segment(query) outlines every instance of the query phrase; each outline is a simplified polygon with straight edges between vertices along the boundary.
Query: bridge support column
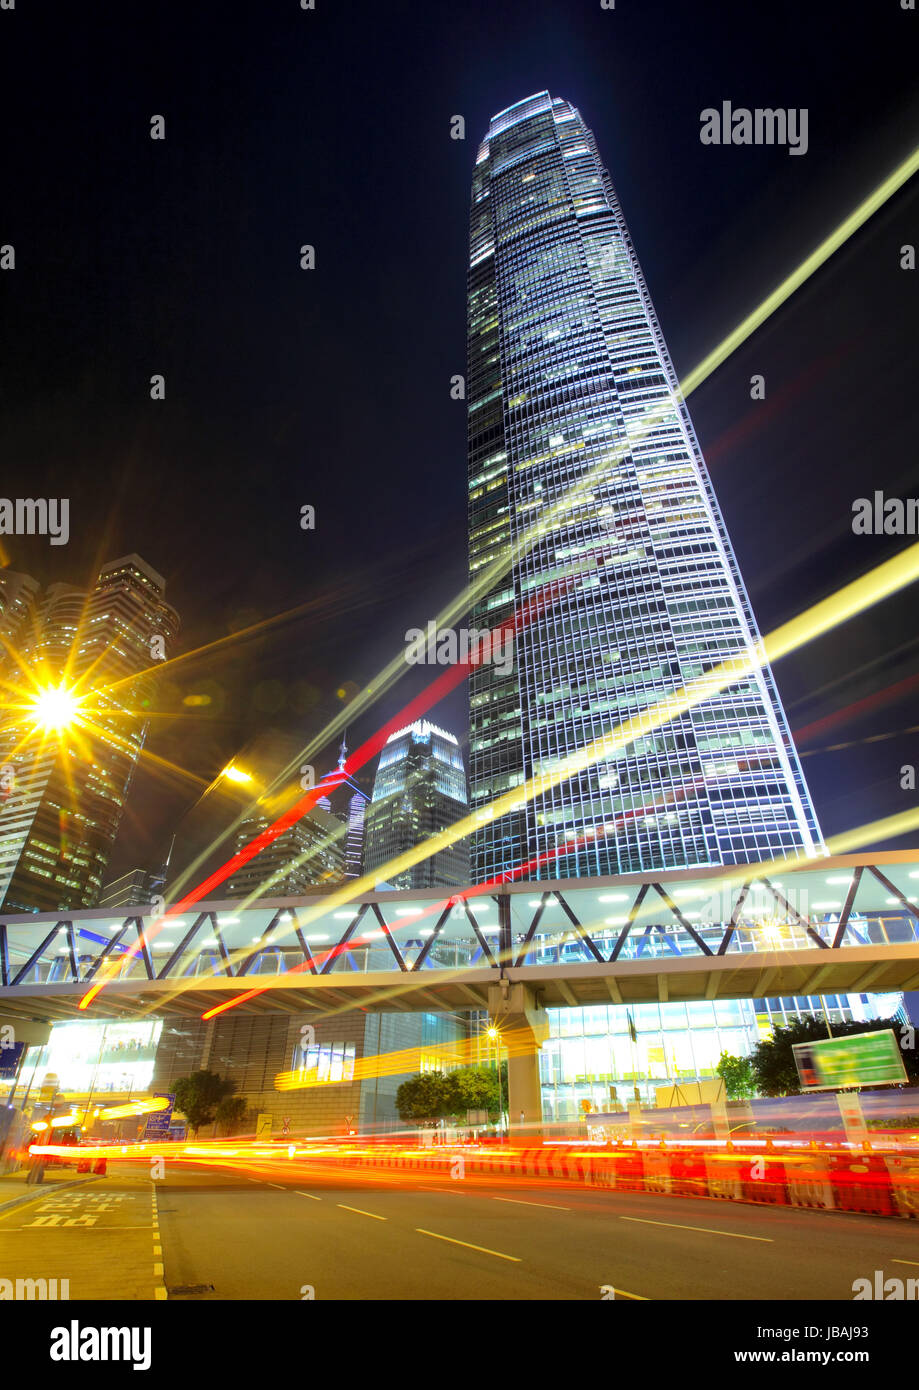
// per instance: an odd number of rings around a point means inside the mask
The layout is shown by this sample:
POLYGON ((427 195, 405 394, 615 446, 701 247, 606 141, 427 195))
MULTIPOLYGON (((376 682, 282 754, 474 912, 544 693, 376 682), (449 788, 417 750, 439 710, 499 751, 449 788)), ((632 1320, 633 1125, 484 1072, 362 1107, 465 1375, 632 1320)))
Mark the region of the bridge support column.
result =
POLYGON ((539 1050, 548 1035, 548 1017, 531 987, 504 980, 489 986, 488 1010, 490 1018, 501 1033, 508 1062, 508 1110, 510 1137, 520 1142, 531 1140, 542 1141, 542 1110, 539 1065, 539 1050))

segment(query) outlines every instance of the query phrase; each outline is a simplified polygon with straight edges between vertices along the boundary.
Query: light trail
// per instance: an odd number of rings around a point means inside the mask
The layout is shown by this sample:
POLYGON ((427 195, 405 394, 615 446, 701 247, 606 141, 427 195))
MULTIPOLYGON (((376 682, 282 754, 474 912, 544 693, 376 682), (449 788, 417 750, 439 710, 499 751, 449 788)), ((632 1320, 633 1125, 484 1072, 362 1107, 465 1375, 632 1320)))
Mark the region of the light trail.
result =
POLYGON ((685 378, 682 387, 684 397, 689 395, 808 279, 895 193, 919 170, 919 148, 916 148, 891 174, 783 281, 767 296, 755 310, 685 378))
MULTIPOLYGON (((381 878, 391 878, 472 833, 481 825, 520 807, 598 761, 613 754, 747 676, 757 668, 816 639, 919 577, 919 542, 780 627, 741 657, 727 661, 650 707, 560 761, 553 770, 540 773, 483 808, 393 859, 390 863, 328 896, 321 907, 307 909, 300 926, 373 888, 381 878)), ((253 989, 201 1015, 208 1019, 252 998, 265 990, 253 989)))

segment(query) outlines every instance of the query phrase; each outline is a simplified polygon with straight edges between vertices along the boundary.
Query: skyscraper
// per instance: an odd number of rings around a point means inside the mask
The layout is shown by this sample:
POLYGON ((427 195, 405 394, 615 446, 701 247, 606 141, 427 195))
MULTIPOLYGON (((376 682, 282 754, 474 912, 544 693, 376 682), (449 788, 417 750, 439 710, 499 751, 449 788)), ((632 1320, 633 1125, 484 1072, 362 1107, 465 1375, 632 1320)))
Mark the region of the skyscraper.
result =
MULTIPOLYGON (((330 886, 342 883, 345 876, 345 838, 341 820, 318 804, 295 822, 290 828, 240 868, 227 880, 224 891, 227 898, 274 897, 299 897, 316 885, 330 886)), ((254 814, 241 821, 236 838, 236 851, 241 851, 270 826, 271 820, 268 815, 254 814)))
POLYGON ((344 864, 344 875, 346 879, 360 877, 363 870, 366 811, 371 799, 353 776, 344 773, 348 748, 343 738, 338 763, 338 781, 330 794, 319 799, 317 805, 337 816, 346 826, 344 864))
POLYGON ((5 690, 0 723, 0 762, 8 771, 11 788, 0 806, 0 902, 7 912, 31 912, 96 904, 134 770, 145 739, 155 681, 154 668, 179 630, 178 615, 165 601, 165 580, 136 554, 105 564, 90 592, 57 582, 44 590, 26 576, 0 573, 0 625, 3 637, 0 674, 5 690), (51 697, 50 708, 35 701, 42 691, 51 697), (72 696, 85 704, 69 708, 72 696))
MULTIPOLYGON (((471 578, 513 548, 514 565, 495 572, 472 609, 473 627, 493 629, 530 603, 534 615, 517 632, 512 673, 483 662, 471 674, 470 804, 478 809, 729 659, 747 657, 759 639, 755 619, 616 194, 590 131, 572 105, 542 91, 496 115, 480 148, 473 181, 468 289, 468 433, 471 578)), ((820 832, 771 671, 755 666, 751 674, 475 833, 471 877, 480 882, 537 856, 546 857, 531 877, 556 878, 735 863, 823 847, 820 832)))
POLYGON ((387 863, 460 820, 467 814, 467 789, 462 756, 455 736, 422 719, 390 736, 381 753, 365 828, 365 871, 384 870, 381 875, 392 888, 419 888, 462 885, 468 882, 468 857, 464 841, 449 846, 422 862, 391 876, 384 871, 387 863))

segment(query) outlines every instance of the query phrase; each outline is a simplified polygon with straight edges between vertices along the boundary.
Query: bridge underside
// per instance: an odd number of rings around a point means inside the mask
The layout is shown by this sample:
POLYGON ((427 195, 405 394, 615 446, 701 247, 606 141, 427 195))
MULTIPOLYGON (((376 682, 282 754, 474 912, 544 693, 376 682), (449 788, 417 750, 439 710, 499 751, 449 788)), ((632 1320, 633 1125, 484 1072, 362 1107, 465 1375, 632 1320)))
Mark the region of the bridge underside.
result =
MULTIPOLYGON (((47 1020, 183 1016, 198 1017, 254 988, 260 992, 234 1006, 247 1014, 288 1013, 333 1013, 355 1008, 385 1012, 489 1010, 489 987, 494 988, 500 972, 487 967, 454 971, 447 969, 419 972, 395 970, 314 975, 303 973, 257 978, 196 978, 192 980, 111 980, 85 1011, 78 1009, 88 985, 64 982, 0 987, 0 1012, 4 1017, 47 1020)), ((844 950, 799 949, 717 956, 669 957, 609 963, 566 963, 505 969, 505 980, 530 987, 542 1009, 604 1004, 625 1004, 919 990, 919 942, 849 947, 844 950)))

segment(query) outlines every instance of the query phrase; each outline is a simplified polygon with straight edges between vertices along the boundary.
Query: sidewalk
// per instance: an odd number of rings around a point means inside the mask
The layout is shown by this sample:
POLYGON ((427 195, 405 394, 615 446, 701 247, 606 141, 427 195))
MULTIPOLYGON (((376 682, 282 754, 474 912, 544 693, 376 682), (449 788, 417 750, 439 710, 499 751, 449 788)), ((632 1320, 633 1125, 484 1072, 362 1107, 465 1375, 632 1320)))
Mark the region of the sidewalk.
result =
POLYGON ((75 1167, 60 1167, 46 1168, 43 1181, 37 1184, 26 1184, 30 1165, 27 1164, 14 1173, 0 1176, 0 1211, 13 1208, 45 1193, 60 1191, 77 1185, 100 1180, 89 1174, 77 1175, 75 1167))
POLYGON ((73 1169, 49 1169, 42 1184, 27 1185, 25 1170, 0 1178, 0 1277, 8 1281, 35 1281, 44 1292, 15 1295, 64 1300, 138 1301, 166 1299, 155 1185, 147 1175, 130 1171, 101 1177, 89 1174, 77 1176, 73 1169))

